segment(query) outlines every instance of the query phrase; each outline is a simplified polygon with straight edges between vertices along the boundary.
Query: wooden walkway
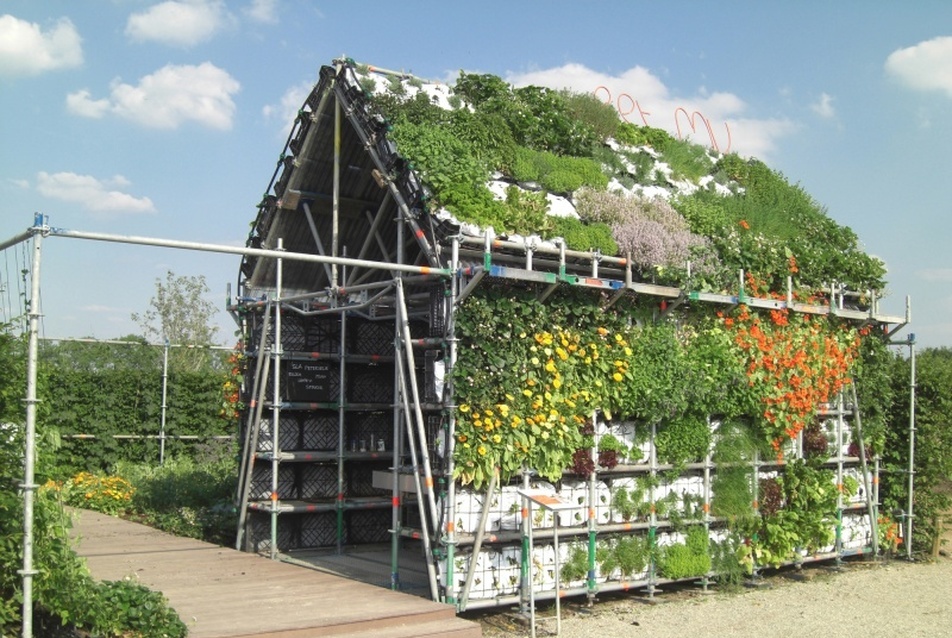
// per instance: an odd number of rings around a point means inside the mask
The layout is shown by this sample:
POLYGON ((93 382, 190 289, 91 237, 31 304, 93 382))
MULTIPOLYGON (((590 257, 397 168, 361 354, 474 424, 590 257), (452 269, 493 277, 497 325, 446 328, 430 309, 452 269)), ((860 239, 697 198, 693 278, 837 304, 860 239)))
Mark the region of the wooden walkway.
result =
POLYGON ((85 510, 77 512, 73 530, 78 554, 85 558, 93 577, 99 580, 120 580, 127 577, 163 593, 188 627, 191 638, 230 638, 234 637, 291 638, 344 635, 354 638, 370 637, 480 638, 480 625, 457 617, 452 606, 356 581, 187 538, 175 537, 143 525, 85 510))

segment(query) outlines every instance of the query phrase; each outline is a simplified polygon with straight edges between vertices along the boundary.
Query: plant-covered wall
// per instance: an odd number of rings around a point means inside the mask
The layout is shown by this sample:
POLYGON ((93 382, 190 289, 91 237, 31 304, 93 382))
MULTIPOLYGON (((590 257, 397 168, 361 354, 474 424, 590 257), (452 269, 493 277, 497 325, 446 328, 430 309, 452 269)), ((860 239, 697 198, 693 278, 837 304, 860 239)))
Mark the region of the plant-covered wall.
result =
MULTIPOLYGON (((853 231, 835 223, 809 194, 758 160, 717 153, 659 130, 622 123, 612 107, 589 95, 536 87, 513 87, 496 76, 461 73, 455 84, 434 92, 395 76, 385 84, 360 67, 364 85, 391 126, 391 137, 430 190, 431 211, 446 210, 462 222, 493 228, 496 234, 563 238, 570 248, 627 256, 643 280, 695 290, 828 304, 831 288, 861 291, 854 301, 862 307, 885 285, 883 262, 863 252, 853 231), (553 195, 567 198, 575 214, 550 215, 553 195)), ((505 478, 525 466, 553 479, 578 462, 593 443, 587 432, 593 415, 658 424, 660 449, 675 462, 698 456, 709 443, 707 420, 711 415, 746 418, 769 454, 781 455, 783 446, 811 424, 818 406, 834 399, 861 370, 862 353, 882 352, 880 335, 837 319, 780 311, 757 313, 743 304, 717 312, 697 307, 682 309, 660 321, 653 302, 622 302, 605 311, 597 296, 567 293, 542 303, 519 289, 482 287, 459 310, 456 329, 462 338, 454 385, 458 405, 456 471, 462 482, 482 486, 498 465, 505 478)), ((868 356, 867 377, 875 376, 876 356, 868 356)), ((870 439, 881 447, 874 422, 870 439)))

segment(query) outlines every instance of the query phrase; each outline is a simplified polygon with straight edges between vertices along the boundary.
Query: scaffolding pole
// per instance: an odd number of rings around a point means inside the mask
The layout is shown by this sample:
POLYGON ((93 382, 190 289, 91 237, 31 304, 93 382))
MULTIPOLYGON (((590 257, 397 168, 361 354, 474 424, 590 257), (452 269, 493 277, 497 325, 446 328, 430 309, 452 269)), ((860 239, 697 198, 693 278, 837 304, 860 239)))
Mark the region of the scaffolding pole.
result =
POLYGON ((160 466, 164 465, 165 455, 166 426, 167 404, 168 366, 168 359, 170 344, 168 338, 166 338, 163 350, 163 366, 162 389, 162 397, 159 438, 159 462, 160 466))
POLYGON ((916 389, 917 383, 915 339, 915 334, 910 334, 907 340, 910 352, 910 399, 909 422, 909 450, 908 473, 908 494, 906 518, 906 552, 908 560, 912 561, 912 541, 914 494, 915 460, 915 436, 916 432, 915 409, 916 389))
MULTIPOLYGON (((277 545, 278 535, 277 523, 279 508, 278 480, 280 460, 280 426, 281 404, 281 386, 280 381, 281 359, 283 355, 281 299, 283 283, 283 259, 278 256, 276 268, 275 305, 275 329, 274 346, 272 350, 274 374, 273 378, 272 433, 272 467, 270 504, 270 528, 271 533, 269 553, 272 560, 278 560, 278 549, 277 545)), ((283 238, 278 238, 277 244, 279 255, 283 248, 283 238)))
POLYGON ((25 399, 26 411, 24 474, 24 481, 20 486, 23 491, 24 513, 23 567, 19 572, 22 578, 22 638, 33 638, 33 577, 38 573, 34 568, 33 562, 34 526, 34 497, 37 487, 35 483, 36 429, 38 335, 41 312, 40 305, 40 272, 42 249, 42 241, 47 229, 45 218, 37 213, 32 233, 34 240, 31 274, 31 295, 29 305, 29 326, 27 372, 27 390, 25 399))

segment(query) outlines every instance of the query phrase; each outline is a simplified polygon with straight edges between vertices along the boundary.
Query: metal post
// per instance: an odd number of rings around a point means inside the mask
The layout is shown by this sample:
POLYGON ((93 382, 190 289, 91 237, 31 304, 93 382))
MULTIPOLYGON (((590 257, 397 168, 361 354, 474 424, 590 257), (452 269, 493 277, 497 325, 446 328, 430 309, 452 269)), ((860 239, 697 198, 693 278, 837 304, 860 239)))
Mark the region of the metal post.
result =
MULTIPOLYGON (((341 133, 341 107, 339 99, 335 99, 334 142, 333 171, 332 231, 332 257, 336 258, 338 254, 339 230, 340 171, 341 133)), ((331 289, 336 290, 339 284, 337 267, 336 263, 332 265, 331 289)))
MULTIPOLYGON (((596 473, 594 470, 590 475, 588 481, 588 552, 587 557, 588 569, 587 578, 588 582, 587 599, 589 607, 593 606, 597 589, 595 568, 597 555, 597 530, 596 509, 597 505, 596 490, 596 473)), ((592 449, 593 461, 597 464, 597 442, 592 449)), ((597 427, 596 417, 593 413, 592 422, 593 428, 597 427)))
MULTIPOLYGON (((278 492, 278 477, 280 465, 280 446, 279 442, 281 406, 281 392, 280 381, 281 359, 283 355, 283 348, 281 331, 282 323, 281 300, 283 281, 283 260, 279 256, 276 260, 275 315, 275 329, 274 346, 272 353, 274 360, 273 392, 272 405, 272 460, 271 467, 272 471, 271 484, 271 530, 270 557, 273 561, 278 559, 277 539, 278 535, 277 526, 279 497, 278 492)), ((277 251, 283 251, 283 238, 278 238, 277 243, 277 251)))
POLYGON ((22 638, 32 638, 33 628, 33 578, 38 572, 33 568, 34 510, 35 479, 36 427, 38 334, 40 314, 40 270, 43 234, 48 230, 43 216, 37 214, 34 221, 34 242, 31 281, 31 295, 29 309, 29 332, 27 370, 26 415, 24 480, 20 487, 23 491, 24 515, 23 566, 19 572, 22 577, 22 638))
MULTIPOLYGON (((465 612, 468 602, 469 595, 474 578, 478 557, 485 535, 485 529, 493 497, 499 477, 500 470, 497 466, 491 475, 483 504, 472 550, 472 554, 460 599, 459 610, 465 612)), ((448 568, 448 579, 452 577, 452 571, 448 568)))
POLYGON ((338 443, 339 457, 337 471, 337 498, 336 502, 337 536, 337 553, 342 555, 344 543, 344 524, 345 472, 344 464, 345 436, 346 368, 347 350, 346 346, 347 328, 347 312, 340 312, 340 343, 338 413, 338 443))
POLYGON ((915 334, 909 334, 908 343, 910 351, 910 364, 911 368, 910 379, 909 440, 908 483, 908 497, 906 517, 906 549, 907 559, 912 561, 912 536, 913 520, 915 461, 915 435, 916 431, 915 422, 916 374, 915 334))
POLYGON ((656 496, 656 482, 658 473, 657 466, 657 453, 656 448, 657 422, 652 420, 650 432, 650 455, 649 459, 651 482, 649 486, 649 499, 650 507, 648 540, 649 538, 649 553, 648 592, 650 599, 654 596, 657 571, 656 557, 657 531, 656 496))
POLYGON ((168 362, 170 343, 167 337, 164 345, 163 360, 162 400, 159 440, 160 450, 160 466, 164 465, 166 429, 167 403, 168 362))
MULTIPOLYGON (((454 388, 452 380, 457 356, 457 340, 455 332, 455 320, 456 304, 459 288, 459 240, 454 236, 451 251, 451 269, 454 273, 450 281, 450 292, 448 303, 442 306, 445 320, 444 335, 448 341, 448 360, 444 368, 444 396, 436 398, 443 403, 448 412, 444 451, 444 465, 448 482, 447 497, 447 534, 446 538, 447 552, 447 603, 456 604, 454 585, 455 552, 457 541, 455 524, 456 520, 456 489, 454 457, 455 451, 455 433, 456 417, 454 388)), ((499 470, 496 468, 490 484, 495 480, 499 470)), ((482 521, 479 532, 483 532, 486 521, 482 521)), ((474 550, 474 562, 477 555, 474 550)), ((492 493, 490 488, 487 498, 492 493)), ((466 599, 463 603, 465 609, 466 599)))

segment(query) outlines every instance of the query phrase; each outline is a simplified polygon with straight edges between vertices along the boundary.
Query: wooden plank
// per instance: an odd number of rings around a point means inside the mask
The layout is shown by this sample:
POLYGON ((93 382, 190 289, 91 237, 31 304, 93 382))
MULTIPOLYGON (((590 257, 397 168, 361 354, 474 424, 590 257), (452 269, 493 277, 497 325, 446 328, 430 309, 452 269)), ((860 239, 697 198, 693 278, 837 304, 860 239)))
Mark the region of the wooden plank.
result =
POLYGON ((78 554, 85 558, 92 575, 99 580, 130 579, 163 593, 188 627, 191 638, 229 638, 241 636, 266 638, 294 638, 313 635, 440 636, 459 638, 477 638, 482 635, 479 625, 456 617, 455 608, 411 595, 195 540, 171 536, 143 525, 89 511, 77 510, 73 529, 78 554))

